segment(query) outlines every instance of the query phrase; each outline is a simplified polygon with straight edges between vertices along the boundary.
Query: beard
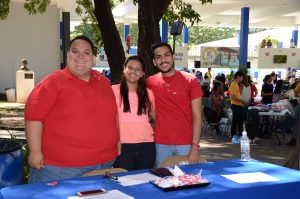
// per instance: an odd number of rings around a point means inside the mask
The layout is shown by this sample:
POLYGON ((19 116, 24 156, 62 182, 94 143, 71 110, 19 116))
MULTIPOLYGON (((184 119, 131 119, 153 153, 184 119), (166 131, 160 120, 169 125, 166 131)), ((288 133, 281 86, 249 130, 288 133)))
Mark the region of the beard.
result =
MULTIPOLYGON (((164 71, 160 69, 159 69, 161 73, 168 73, 172 71, 175 67, 175 63, 173 62, 172 66, 168 69, 165 71, 164 71)), ((163 62, 163 64, 164 64, 164 63, 163 62)))

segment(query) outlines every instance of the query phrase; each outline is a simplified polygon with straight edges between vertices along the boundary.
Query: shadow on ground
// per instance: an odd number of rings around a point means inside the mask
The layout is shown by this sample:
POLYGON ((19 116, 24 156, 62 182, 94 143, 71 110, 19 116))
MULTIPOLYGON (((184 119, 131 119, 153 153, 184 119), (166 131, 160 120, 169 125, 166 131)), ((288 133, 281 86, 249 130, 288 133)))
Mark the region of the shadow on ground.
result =
MULTIPOLYGON (((232 144, 230 138, 224 135, 212 135, 205 130, 201 138, 200 145, 201 145, 200 152, 203 157, 208 161, 217 161, 227 159, 236 159, 240 158, 240 145, 236 144, 232 144)), ((290 156, 293 150, 293 146, 288 146, 284 144, 290 140, 290 135, 285 133, 284 139, 281 135, 280 137, 282 144, 281 146, 278 146, 278 143, 274 135, 271 139, 260 139, 254 144, 250 145, 251 154, 251 158, 265 162, 271 163, 279 165, 284 165, 290 156)))

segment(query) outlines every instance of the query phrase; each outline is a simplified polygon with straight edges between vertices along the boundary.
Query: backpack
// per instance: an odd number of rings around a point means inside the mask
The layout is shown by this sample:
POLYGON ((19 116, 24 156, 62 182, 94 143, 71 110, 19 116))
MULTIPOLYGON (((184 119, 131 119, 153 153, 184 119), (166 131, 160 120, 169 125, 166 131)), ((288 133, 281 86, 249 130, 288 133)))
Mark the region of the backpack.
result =
POLYGON ((259 110, 255 109, 249 109, 248 112, 246 122, 246 126, 247 136, 252 140, 258 135, 259 131, 259 125, 260 121, 259 110))

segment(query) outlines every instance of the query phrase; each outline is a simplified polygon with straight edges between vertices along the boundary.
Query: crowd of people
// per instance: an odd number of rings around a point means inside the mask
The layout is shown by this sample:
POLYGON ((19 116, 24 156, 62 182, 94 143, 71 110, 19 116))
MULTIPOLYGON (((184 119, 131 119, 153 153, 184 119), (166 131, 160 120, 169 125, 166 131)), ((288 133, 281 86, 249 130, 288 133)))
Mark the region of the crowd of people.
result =
MULTIPOLYGON (((66 67, 47 76, 34 88, 27 101, 25 109, 25 132, 30 152, 28 162, 31 168, 29 176, 29 183, 52 181, 80 176, 92 170, 116 167, 132 170, 145 169, 158 167, 169 157, 179 155, 186 155, 190 164, 197 163, 200 157, 199 150, 199 143, 202 130, 202 99, 207 98, 206 108, 215 113, 215 118, 222 118, 224 114, 223 103, 226 98, 231 104, 232 115, 231 137, 241 135, 247 116, 248 106, 253 105, 258 92, 249 75, 245 74, 241 71, 233 72, 227 75, 220 74, 213 79, 210 67, 203 77, 201 72, 192 73, 176 70, 174 63, 174 52, 169 44, 161 42, 155 44, 151 47, 154 65, 158 68, 160 72, 145 79, 145 64, 142 58, 136 55, 128 57, 124 63, 122 76, 119 84, 111 85, 106 75, 92 69, 95 52, 93 43, 86 36, 77 36, 70 43, 67 55, 67 63, 66 67)), ((261 94, 263 103, 270 104, 283 98, 283 83, 273 73, 265 77, 261 94)), ((300 92, 300 82, 295 88, 296 97, 300 92)), ((216 127, 217 133, 221 133, 219 127, 216 127)), ((269 133, 266 127, 264 132, 269 133)))
POLYGON ((92 69, 95 52, 93 43, 86 36, 76 36, 70 43, 67 55, 67 66, 63 70, 57 71, 47 76, 34 88, 27 101, 25 109, 25 133, 30 152, 28 162, 30 166, 29 183, 55 181, 61 179, 77 177, 92 170, 109 168, 113 166, 132 170, 159 167, 166 158, 177 155, 187 155, 189 163, 197 163, 199 159, 199 143, 202 127, 202 97, 203 93, 196 77, 188 72, 175 70, 174 59, 174 54, 170 45, 166 43, 157 43, 152 46, 153 63, 161 71, 145 80, 145 65, 143 59, 138 56, 128 57, 124 64, 123 75, 120 84, 111 86, 109 80, 103 75, 92 69), (149 122, 149 116, 155 121, 154 128, 149 122))

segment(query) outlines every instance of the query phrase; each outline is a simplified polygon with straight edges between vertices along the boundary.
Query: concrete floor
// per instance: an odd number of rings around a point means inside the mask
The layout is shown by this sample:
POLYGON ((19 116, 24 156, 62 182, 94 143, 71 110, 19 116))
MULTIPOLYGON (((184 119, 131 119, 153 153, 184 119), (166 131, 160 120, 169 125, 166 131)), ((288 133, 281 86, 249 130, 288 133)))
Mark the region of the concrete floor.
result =
MULTIPOLYGON (((290 156, 292 152, 294 146, 288 146, 284 144, 290 140, 290 135, 285 133, 284 139, 280 134, 279 136, 282 143, 280 147, 274 135, 269 139, 260 139, 254 144, 250 144, 251 158, 265 162, 271 163, 279 165, 284 165, 284 164, 290 156)), ((201 155, 208 161, 215 161, 227 159, 236 159, 240 158, 240 144, 232 144, 230 138, 224 135, 219 135, 213 134, 213 136, 205 130, 201 138, 200 145, 201 145, 200 150, 201 155)))
MULTIPOLYGON (((216 135, 213 131, 212 135, 207 129, 204 129, 202 135, 200 143, 200 153, 206 160, 211 161, 215 161, 227 159, 235 159, 240 158, 240 145, 232 144, 230 138, 225 135, 216 135)), ((261 139, 251 146, 251 157, 258 160, 275 164, 282 165, 286 162, 290 155, 292 151, 293 147, 284 144, 289 141, 290 137, 289 133, 285 135, 284 139, 280 134, 282 145, 278 147, 278 143, 274 136, 270 139, 261 139)), ((8 119, 10 123, 15 124, 13 123, 24 125, 23 116, 23 112, 16 112, 12 111, 3 113, 3 108, 16 107, 23 109, 24 108, 24 104, 0 102, 0 123, 7 122, 8 119)), ((22 139, 24 139, 24 131, 11 131, 9 132, 13 134, 22 139)), ((0 130, 0 137, 10 137, 10 133, 6 130, 0 130)))

